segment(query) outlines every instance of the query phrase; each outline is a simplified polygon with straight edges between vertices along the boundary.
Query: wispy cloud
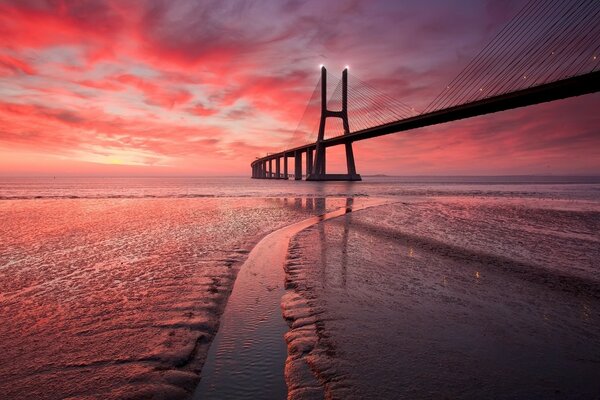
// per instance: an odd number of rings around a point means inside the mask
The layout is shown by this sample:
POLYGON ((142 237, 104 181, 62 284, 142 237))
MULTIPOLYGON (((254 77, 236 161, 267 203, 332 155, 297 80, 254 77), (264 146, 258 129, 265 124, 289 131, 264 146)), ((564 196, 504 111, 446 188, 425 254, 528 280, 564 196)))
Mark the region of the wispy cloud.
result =
MULTIPOLYGON (((43 154, 61 158, 53 165, 50 157, 46 166, 62 173, 84 161, 92 165, 118 163, 161 168, 179 173, 247 173, 248 164, 255 156, 279 149, 289 142, 318 78, 318 64, 325 63, 334 73, 350 63, 352 72, 378 89, 419 109, 426 106, 524 2, 520 0, 502 2, 469 0, 459 4, 436 0, 413 2, 369 2, 353 0, 284 2, 191 0, 125 2, 114 0, 58 1, 26 0, 0 2, 0 151, 21 152, 23 161, 43 154)), ((593 111, 600 103, 599 95, 504 113, 357 144, 356 155, 361 171, 397 173, 522 173, 546 171, 588 173, 600 173, 598 118, 593 111)))

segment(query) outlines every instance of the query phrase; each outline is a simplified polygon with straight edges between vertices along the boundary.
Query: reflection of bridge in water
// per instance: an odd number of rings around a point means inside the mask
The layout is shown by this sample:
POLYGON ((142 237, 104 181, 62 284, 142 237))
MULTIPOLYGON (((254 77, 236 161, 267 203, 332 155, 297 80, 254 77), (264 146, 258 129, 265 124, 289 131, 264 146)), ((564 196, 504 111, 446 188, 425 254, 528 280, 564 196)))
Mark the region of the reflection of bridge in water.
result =
MULTIPOLYGON (((318 239, 311 251, 318 252, 322 270, 320 282, 325 286, 336 286, 345 288, 347 283, 349 256, 357 248, 362 247, 360 243, 349 237, 352 231, 370 235, 377 241, 391 240, 406 247, 406 257, 414 257, 416 252, 421 254, 426 253, 433 257, 439 256, 460 262, 466 268, 477 268, 473 271, 477 277, 482 273, 503 271, 502 273, 530 283, 546 287, 554 291, 566 291, 593 296, 600 292, 600 283, 587 278, 563 273, 559 271, 549 270, 527 260, 516 260, 507 255, 475 249, 450 241, 445 241, 402 229, 370 222, 352 214, 355 198, 345 197, 345 213, 326 223, 332 226, 338 221, 337 229, 342 229, 336 241, 328 236, 326 224, 318 223, 309 228, 317 231, 318 239)), ((308 197, 304 198, 275 198, 276 203, 296 209, 312 211, 321 216, 328 212, 327 199, 336 201, 340 198, 308 197)), ((388 204, 399 204, 392 202, 388 204)))
POLYGON ((316 142, 291 146, 286 150, 256 159, 251 165, 253 178, 286 179, 292 176, 297 180, 302 180, 304 159, 306 180, 361 180, 356 171, 352 142, 419 128, 596 92, 600 91, 600 25, 597 21, 600 16, 600 2, 596 0, 585 0, 558 2, 531 0, 432 102, 420 113, 403 103, 393 99, 354 77, 350 88, 348 68, 344 69, 340 81, 328 74, 325 68, 321 66, 321 79, 314 91, 292 140, 304 142, 316 134, 316 142), (338 145, 345 146, 347 174, 329 174, 326 168, 326 149, 338 145), (341 119, 341 127, 328 127, 325 121, 329 118, 341 119), (289 174, 287 160, 294 158, 294 173, 289 174))
MULTIPOLYGON (((336 218, 343 219, 343 231, 340 246, 335 246, 341 253, 340 266, 339 270, 340 274, 335 278, 339 278, 339 285, 345 288, 347 279, 346 279, 348 259, 348 247, 351 219, 354 203, 354 197, 345 197, 344 214, 336 218)), ((313 211, 318 215, 320 220, 324 221, 324 214, 327 213, 327 197, 297 197, 295 198, 274 198, 276 202, 295 209, 304 209, 309 211, 313 211)), ((318 242, 320 258, 323 262, 322 279, 323 284, 327 284, 329 281, 327 274, 327 252, 328 244, 325 225, 321 222, 307 229, 314 229, 318 230, 319 240, 318 242)), ((329 198, 336 201, 340 198, 329 198)))

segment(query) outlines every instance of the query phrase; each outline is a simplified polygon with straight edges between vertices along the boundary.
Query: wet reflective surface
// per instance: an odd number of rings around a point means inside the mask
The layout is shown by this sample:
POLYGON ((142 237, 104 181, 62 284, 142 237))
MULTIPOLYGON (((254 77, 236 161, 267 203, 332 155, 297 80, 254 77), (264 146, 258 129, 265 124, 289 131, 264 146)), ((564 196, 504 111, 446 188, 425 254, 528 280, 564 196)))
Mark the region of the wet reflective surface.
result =
POLYGON ((547 199, 535 201, 456 198, 416 199, 354 213, 315 226, 299 234, 292 242, 287 272, 290 283, 284 306, 293 328, 287 336, 290 362, 309 370, 312 376, 289 370, 290 387, 299 387, 297 393, 290 391, 291 398, 301 398, 319 382, 327 395, 337 398, 583 398, 596 398, 600 393, 600 225, 600 211, 547 199))
POLYGON ((268 235, 255 246, 240 270, 226 308, 221 320, 219 331, 214 340, 202 373, 202 378, 193 398, 200 399, 265 399, 286 398, 287 388, 284 378, 286 348, 283 337, 289 328, 280 314, 280 305, 284 292, 284 273, 283 266, 286 259, 290 239, 299 232, 319 222, 338 217, 355 209, 381 204, 381 201, 361 199, 356 202, 352 199, 347 199, 343 207, 339 200, 319 198, 315 203, 312 199, 295 199, 294 206, 304 206, 310 209, 315 209, 321 214, 280 229, 268 235), (328 204, 336 204, 339 210, 325 213, 328 204))
MULTIPOLYGON (((0 362, 0 398, 62 399, 71 396, 79 398, 187 398, 194 391, 209 344, 218 327, 218 320, 239 268, 256 242, 269 232, 315 214, 314 210, 296 206, 293 199, 44 199, 0 201, 0 362)), ((281 321, 280 313, 276 312, 273 317, 281 321)))
POLYGON ((421 182, 390 178, 372 178, 359 183, 258 181, 240 178, 95 178, 85 182, 80 179, 0 180, 0 397, 48 399, 187 398, 214 393, 213 397, 257 397, 287 391, 291 398, 477 398, 595 398, 599 392, 600 260, 600 185, 594 181, 577 183, 504 181, 481 183, 466 180, 421 182), (230 310, 220 318, 239 271, 259 240, 282 227, 287 234, 264 246, 253 268, 240 271, 240 294, 231 297, 230 310), (287 254, 285 242, 297 228, 291 224, 307 220, 314 225, 292 238, 287 254), (361 205, 381 198, 392 204, 356 211, 361 205), (317 216, 339 209, 339 218, 325 221, 317 216), (202 371, 209 349, 215 357, 202 371), (198 386, 201 377, 214 375, 214 386, 208 378, 198 386), (223 383, 227 391, 211 391, 223 383))

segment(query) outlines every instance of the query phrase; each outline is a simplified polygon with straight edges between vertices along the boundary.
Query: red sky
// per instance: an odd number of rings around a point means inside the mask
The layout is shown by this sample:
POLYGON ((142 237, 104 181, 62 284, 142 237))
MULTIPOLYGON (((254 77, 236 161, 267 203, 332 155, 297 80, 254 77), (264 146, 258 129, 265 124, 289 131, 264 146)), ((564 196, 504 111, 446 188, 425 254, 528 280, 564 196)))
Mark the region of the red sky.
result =
MULTIPOLYGON (((249 163, 257 156, 286 147, 319 77, 318 64, 324 64, 336 76, 348 64, 352 73, 382 91, 418 109, 424 108, 523 5, 523 1, 335 1, 80 1, 0 1, 0 175, 146 174, 151 175, 249 175, 249 163)), ((594 94, 355 143, 358 173, 419 174, 600 174, 600 94, 594 94)), ((330 172, 342 168, 338 158, 332 153, 330 172)))

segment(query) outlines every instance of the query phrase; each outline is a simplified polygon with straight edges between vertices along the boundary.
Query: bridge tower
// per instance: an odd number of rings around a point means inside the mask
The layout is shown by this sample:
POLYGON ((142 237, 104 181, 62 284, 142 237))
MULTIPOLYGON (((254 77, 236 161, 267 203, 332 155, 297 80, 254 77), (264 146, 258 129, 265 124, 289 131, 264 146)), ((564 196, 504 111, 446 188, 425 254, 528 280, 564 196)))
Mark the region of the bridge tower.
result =
MULTIPOLYGON (((307 171, 307 176, 306 180, 315 181, 330 181, 334 180, 341 181, 360 181, 361 177, 356 171, 351 140, 345 143, 347 170, 347 174, 326 174, 326 147, 324 143, 324 138, 326 122, 326 118, 341 118, 343 123, 344 135, 350 134, 347 106, 348 94, 348 70, 346 67, 342 73, 342 109, 338 111, 327 110, 327 73, 326 69, 323 65, 321 68, 321 113, 319 129, 315 152, 314 163, 312 167, 312 171, 307 171)), ((312 158, 312 150, 307 150, 310 154, 308 158, 312 158)))

